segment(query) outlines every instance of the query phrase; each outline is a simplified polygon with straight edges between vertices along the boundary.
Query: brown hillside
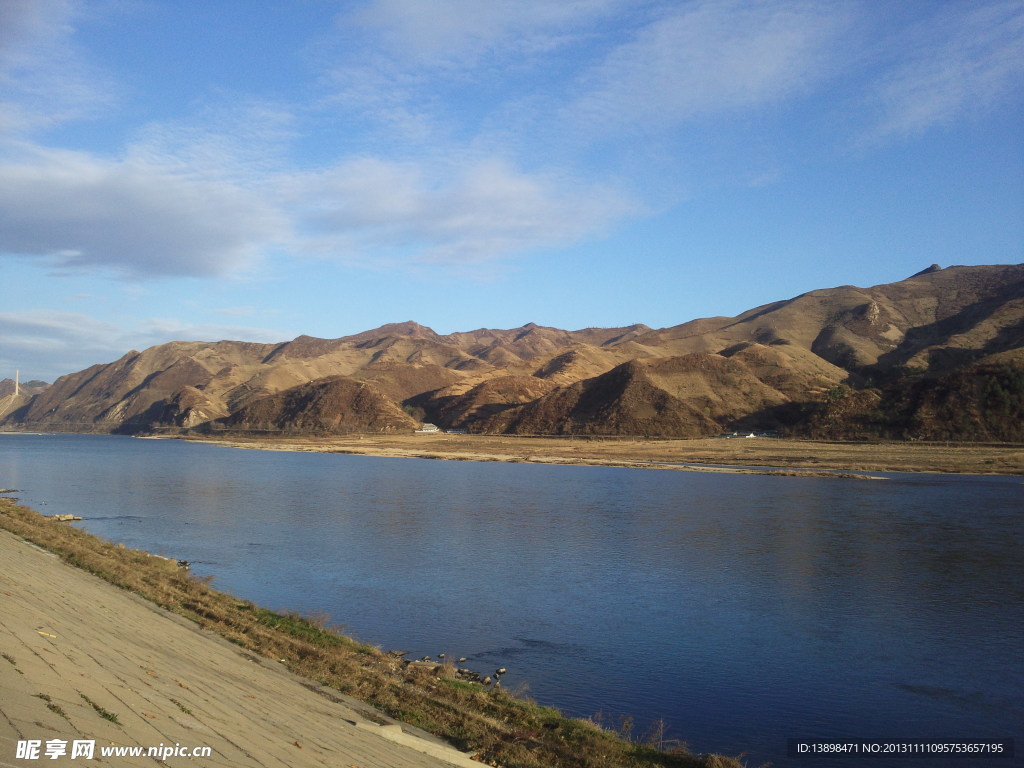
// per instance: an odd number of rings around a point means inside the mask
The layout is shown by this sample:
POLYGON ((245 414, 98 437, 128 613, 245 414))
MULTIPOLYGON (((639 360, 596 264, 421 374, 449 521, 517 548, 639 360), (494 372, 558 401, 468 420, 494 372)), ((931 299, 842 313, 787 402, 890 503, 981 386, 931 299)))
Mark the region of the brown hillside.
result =
POLYGON ((0 420, 12 413, 27 406, 34 396, 43 392, 50 385, 43 381, 34 380, 16 383, 14 379, 2 379, 0 383, 0 420))
POLYGON ((937 377, 922 374, 909 376, 883 389, 853 390, 841 386, 830 393, 809 419, 804 431, 811 436, 846 439, 872 438, 957 441, 1024 442, 1024 361, 1009 362, 988 362, 970 366, 937 377))
POLYGON ((361 382, 342 376, 338 376, 307 383, 253 402, 232 414, 213 423, 210 429, 249 432, 298 432, 339 434, 358 433, 390 433, 415 429, 419 424, 383 394, 373 382, 361 382))
POLYGON ((659 356, 656 349, 645 348, 630 341, 626 341, 609 346, 599 347, 583 343, 576 343, 558 354, 545 360, 531 373, 535 377, 548 380, 555 384, 563 385, 602 374, 629 360, 659 356))
POLYGON ((392 401, 400 403, 421 394, 436 391, 463 380, 464 376, 450 369, 435 365, 384 363, 376 363, 363 369, 355 377, 373 381, 381 392, 392 401))
POLYGON ((917 275, 901 282, 866 288, 849 286, 813 291, 787 301, 775 302, 746 312, 734 318, 714 318, 701 320, 639 336, 637 342, 681 354, 696 351, 716 351, 744 341, 754 341, 764 345, 793 344, 849 372, 880 363, 883 367, 905 363, 925 352, 940 358, 944 351, 988 345, 1012 345, 1013 328, 1020 332, 1021 308, 1017 300, 1024 296, 1024 265, 976 267, 954 267, 917 275))
POLYGON ((833 387, 847 378, 847 372, 809 351, 791 344, 762 345, 756 342, 744 342, 720 351, 720 355, 744 364, 760 381, 794 400, 816 399, 833 387))
POLYGON ((627 434, 684 437, 694 437, 717 433, 741 417, 781 405, 789 399, 760 381, 743 363, 716 355, 696 353, 680 357, 630 361, 600 376, 557 389, 534 402, 489 418, 477 427, 477 431, 523 434, 627 434))
POLYGON ((491 378, 462 393, 454 394, 454 388, 440 390, 428 398, 414 401, 424 411, 425 419, 447 428, 466 428, 473 423, 514 407, 534 401, 551 391, 556 385, 550 382, 529 376, 510 376, 491 378))
POLYGON ((20 424, 30 424, 37 428, 72 431, 113 431, 150 428, 164 423, 154 419, 183 387, 206 387, 215 377, 215 372, 228 360, 260 360, 274 346, 227 341, 214 343, 194 342, 174 342, 150 348, 140 353, 133 350, 114 363, 93 366, 78 373, 62 377, 9 419, 20 424))
MULTIPOLYGON (((30 396, 40 393, 50 385, 46 382, 37 380, 21 381, 18 385, 19 394, 30 396)), ((9 378, 0 380, 0 398, 14 394, 16 386, 15 380, 9 378)))
MULTIPOLYGON (((969 407, 969 387, 949 384, 946 411, 927 405, 930 388, 942 389, 945 376, 980 367, 1024 361, 1024 264, 927 269, 901 282, 864 288, 849 286, 814 291, 754 308, 737 316, 703 318, 660 330, 641 325, 568 331, 530 323, 510 330, 480 329, 443 335, 409 320, 330 340, 304 336, 277 345, 236 342, 170 342, 65 376, 27 401, 9 402, 0 416, 3 428, 137 433, 192 428, 244 412, 243 421, 285 425, 286 416, 271 416, 267 399, 337 377, 374 384, 370 390, 385 401, 351 416, 335 417, 295 403, 280 408, 297 416, 287 429, 353 429, 355 424, 372 422, 371 411, 398 429, 394 409, 447 426, 502 432, 694 435, 733 426, 780 425, 793 431, 852 430, 853 421, 822 416, 835 402, 836 387, 863 393, 857 432, 908 430, 911 410, 950 412, 963 397, 969 407), (866 408, 874 396, 879 407, 866 408)), ((980 436, 1000 432, 961 426, 956 429, 980 436)), ((349 403, 339 390, 335 405, 349 403)))

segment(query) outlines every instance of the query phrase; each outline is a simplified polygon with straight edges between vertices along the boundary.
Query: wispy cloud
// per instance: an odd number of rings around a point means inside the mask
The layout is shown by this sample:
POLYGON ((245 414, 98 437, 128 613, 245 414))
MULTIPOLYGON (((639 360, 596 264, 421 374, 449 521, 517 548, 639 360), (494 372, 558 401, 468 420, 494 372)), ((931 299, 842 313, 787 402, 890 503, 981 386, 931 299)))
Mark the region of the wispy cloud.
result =
POLYGON ((339 24, 366 28, 376 35, 378 45, 403 60, 421 66, 468 68, 486 59, 529 56, 550 52, 587 32, 594 24, 626 5, 625 0, 574 0, 570 2, 551 2, 547 0, 494 0, 484 3, 473 0, 436 0, 428 4, 415 0, 373 0, 357 10, 339 17, 339 24))
POLYGON ((371 127, 377 138, 420 151, 444 152, 452 143, 475 143, 481 126, 506 103, 534 93, 546 100, 566 71, 575 71, 581 46, 608 33, 604 25, 632 24, 625 11, 641 13, 644 6, 656 4, 656 0, 577 0, 556 3, 548 0, 440 0, 426 4, 412 0, 372 0, 338 16, 335 44, 322 46, 320 61, 325 105, 356 127, 371 127))
POLYGON ((39 258, 62 268, 108 267, 131 277, 170 275, 213 276, 230 274, 247 266, 258 253, 282 234, 282 216, 251 192, 230 182, 190 177, 190 173, 136 161, 105 160, 83 153, 32 148, 18 160, 0 164, 0 251, 39 258))
MULTIPOLYGON (((203 156, 184 163, 180 154, 163 155, 152 147, 119 160, 25 145, 17 161, 0 162, 0 251, 41 260, 60 269, 106 268, 132 279, 168 276, 216 277, 242 273, 275 251, 335 258, 354 264, 474 263, 504 259, 540 247, 549 247, 590 237, 639 208, 633 200, 609 188, 552 173, 527 173, 498 158, 476 157, 462 161, 397 161, 371 157, 354 158, 317 172, 233 171, 219 153, 212 169, 203 156)), ((220 145, 214 136, 207 147, 220 145)))
MULTIPOLYGON (((781 110, 808 95, 822 99, 813 107, 867 102, 875 136, 886 138, 917 132, 1007 96, 1023 70, 1024 10, 1017 0, 977 4, 943 3, 915 27, 903 21, 882 41, 870 46, 862 35, 872 5, 851 0, 573 0, 567 3, 544 0, 368 0, 337 16, 337 39, 318 48, 320 99, 271 101, 219 94, 189 115, 129 128, 110 156, 47 148, 32 130, 102 102, 112 90, 74 47, 74 0, 0 0, 0 82, 11 97, 0 113, 20 125, 18 137, 0 145, 0 250, 69 270, 101 267, 134 279, 171 276, 224 277, 270 260, 311 254, 357 264, 476 264, 585 240, 659 207, 656 197, 677 200, 683 185, 674 173, 682 130, 693 154, 712 143, 722 116, 742 122, 766 107, 781 110), (853 69, 871 71, 873 80, 852 76, 853 69), (312 145, 317 153, 301 163, 296 160, 312 145), (845 89, 841 98, 828 95, 837 82, 845 89), (650 153, 635 145, 652 137, 650 153)), ((772 179, 753 161, 750 175, 772 179)))
POLYGON ((143 166, 168 169, 195 179, 226 180, 241 184, 258 184, 289 165, 291 143, 300 136, 295 126, 297 120, 291 105, 246 97, 225 98, 222 103, 206 106, 192 114, 175 119, 148 123, 138 128, 132 135, 123 152, 125 161, 143 166))
POLYGON ((50 381, 63 374, 82 369, 101 361, 107 361, 119 358, 128 349, 119 347, 116 341, 123 333, 115 324, 97 320, 85 314, 43 310, 32 310, 16 313, 0 313, 0 336, 3 340, 0 367, 9 369, 19 367, 33 377, 50 381))
POLYGON ((943 4, 926 20, 896 33, 889 45, 899 54, 871 90, 865 101, 868 113, 875 122, 867 131, 872 140, 918 134, 932 127, 967 116, 974 110, 987 110, 1004 98, 1019 99, 1024 77, 1024 6, 1016 0, 979 4, 943 4))
POLYGON ((694 117, 763 105, 810 91, 830 75, 829 49, 848 20, 844 3, 780 2, 772 0, 754 3, 715 0, 672 5, 659 18, 641 29, 629 40, 614 48, 580 80, 579 96, 566 107, 562 117, 570 124, 586 127, 591 136, 626 130, 662 132, 694 117))
POLYGON ((116 90, 112 80, 89 60, 74 44, 73 35, 78 5, 72 0, 0 0, 0 94, 0 134, 20 134, 71 119, 84 117, 112 104, 116 90))
MULTIPOLYGON (((323 104, 284 103, 234 97, 176 118, 133 127, 112 157, 50 148, 26 138, 0 145, 0 252, 38 260, 63 270, 103 268, 129 279, 183 276, 210 278, 236 274, 262 262, 309 255, 335 257, 353 265, 457 264, 507 259, 539 247, 553 246, 595 235, 638 209, 625 194, 554 168, 526 171, 509 155, 477 149, 438 130, 436 120, 394 82, 418 80, 414 65, 377 74, 391 81, 391 86, 368 90, 353 98, 383 121, 398 125, 408 142, 406 152, 376 140, 375 132, 355 126, 336 101, 326 113, 323 104), (343 136, 322 161, 322 171, 295 168, 294 146, 310 137, 301 131, 317 130, 343 136)), ((517 32, 557 36, 576 19, 599 15, 622 0, 588 0, 562 8, 539 2, 500 2, 488 7, 453 0, 440 4, 430 16, 430 27, 410 23, 400 11, 416 14, 404 0, 378 0, 346 20, 367 30, 366 46, 379 54, 393 44, 442 68, 515 46, 517 32)), ((65 0, 65 26, 51 30, 40 18, 26 19, 20 39, 39 41, 47 29, 54 39, 70 40, 73 4, 65 0)), ((23 67, 44 67, 35 55, 23 67)))
POLYGON ((0 328, 4 332, 5 346, 32 346, 37 348, 65 344, 81 344, 85 342, 94 342, 117 332, 116 326, 109 323, 98 321, 85 314, 44 310, 31 310, 16 314, 10 313, 0 313, 0 328))
POLYGON ((287 184, 308 248, 322 255, 352 260, 372 259, 375 252, 391 259, 402 256, 421 263, 474 263, 503 258, 522 251, 574 241, 590 235, 636 209, 636 203, 615 191, 547 175, 522 173, 498 158, 478 159, 446 170, 426 164, 390 162, 377 158, 361 158, 343 163, 322 173, 292 177, 287 184))

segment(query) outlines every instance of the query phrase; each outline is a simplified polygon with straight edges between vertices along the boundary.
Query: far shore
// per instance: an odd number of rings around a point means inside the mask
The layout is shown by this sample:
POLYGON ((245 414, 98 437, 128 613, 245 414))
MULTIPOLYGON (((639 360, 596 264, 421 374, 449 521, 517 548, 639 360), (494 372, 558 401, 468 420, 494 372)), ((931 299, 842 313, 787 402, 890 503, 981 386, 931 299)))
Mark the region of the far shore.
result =
POLYGON ((274 436, 188 436, 183 439, 238 448, 283 451, 341 453, 381 457, 607 466, 663 470, 811 476, 842 476, 876 480, 865 472, 905 472, 1024 475, 1024 444, 925 443, 921 442, 847 442, 768 438, 736 438, 664 439, 608 437, 528 437, 439 433, 418 435, 274 436))

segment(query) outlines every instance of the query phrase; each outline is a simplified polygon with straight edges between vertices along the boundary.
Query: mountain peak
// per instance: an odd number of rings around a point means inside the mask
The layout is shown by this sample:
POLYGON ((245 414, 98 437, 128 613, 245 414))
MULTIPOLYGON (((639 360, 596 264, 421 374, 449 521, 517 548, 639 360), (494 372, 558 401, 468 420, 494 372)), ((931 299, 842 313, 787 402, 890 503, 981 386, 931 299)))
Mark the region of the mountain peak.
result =
POLYGON ((911 274, 911 278, 940 271, 942 270, 942 267, 938 264, 933 263, 932 265, 912 275, 911 274))
POLYGON ((428 327, 411 320, 403 322, 385 324, 371 331, 364 332, 368 334, 395 335, 421 337, 436 337, 437 335, 434 330, 428 327))
POLYGON ((343 337, 338 341, 355 342, 364 342, 375 341, 390 337, 400 337, 435 340, 439 338, 438 334, 430 328, 410 320, 404 322, 388 323, 375 328, 352 335, 343 337))

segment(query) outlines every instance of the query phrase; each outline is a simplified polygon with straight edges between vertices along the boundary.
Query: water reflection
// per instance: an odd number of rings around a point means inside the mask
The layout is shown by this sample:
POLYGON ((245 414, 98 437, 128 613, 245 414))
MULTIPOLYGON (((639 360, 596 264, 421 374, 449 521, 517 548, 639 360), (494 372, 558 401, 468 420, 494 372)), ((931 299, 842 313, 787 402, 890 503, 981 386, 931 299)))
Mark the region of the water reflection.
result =
POLYGON ((784 765, 788 737, 1020 737, 1024 611, 1019 478, 899 477, 878 481, 382 459, 336 455, 249 452, 174 442, 71 436, 0 438, 1 484, 25 489, 23 498, 49 512, 83 513, 87 529, 130 545, 191 560, 220 587, 272 607, 325 612, 367 641, 420 654, 466 655, 484 671, 507 665, 509 685, 529 684, 532 696, 578 715, 629 713, 643 722, 662 716, 698 750, 752 751, 752 759, 784 765))

